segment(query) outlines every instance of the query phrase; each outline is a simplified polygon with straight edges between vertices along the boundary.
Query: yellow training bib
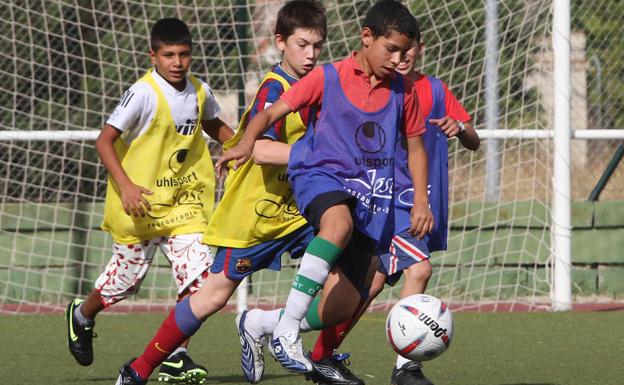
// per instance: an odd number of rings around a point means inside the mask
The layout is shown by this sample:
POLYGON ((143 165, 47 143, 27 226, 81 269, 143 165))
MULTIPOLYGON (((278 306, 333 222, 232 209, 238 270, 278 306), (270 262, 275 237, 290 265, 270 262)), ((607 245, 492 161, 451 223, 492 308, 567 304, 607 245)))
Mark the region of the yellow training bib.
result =
POLYGON ((116 243, 130 244, 160 236, 166 236, 204 231, 214 207, 214 195, 215 183, 214 170, 208 146, 202 134, 201 121, 206 94, 200 82, 193 76, 189 77, 196 91, 198 112, 196 125, 191 134, 183 135, 177 132, 167 100, 152 76, 152 69, 138 81, 146 82, 153 88, 157 96, 157 107, 150 127, 141 135, 127 145, 122 136, 115 141, 115 151, 125 171, 133 182, 150 190, 153 194, 143 196, 149 201, 151 208, 145 217, 134 217, 126 214, 123 208, 118 187, 109 175, 102 229, 111 233, 116 243))
MULTIPOLYGON (((230 169, 226 180, 224 196, 219 203, 204 235, 203 242, 211 245, 238 248, 245 248, 283 237, 305 225, 306 221, 298 211, 287 176, 287 166, 257 165, 251 159, 235 171, 230 169)), ((305 132, 306 128, 299 114, 294 112, 287 115, 283 129, 288 144, 294 144, 305 132)), ((233 147, 243 135, 251 107, 249 107, 242 117, 236 135, 224 144, 224 150, 233 147)), ((282 84, 284 91, 288 90, 290 86, 286 79, 273 72, 268 72, 261 83, 273 78, 282 84)))

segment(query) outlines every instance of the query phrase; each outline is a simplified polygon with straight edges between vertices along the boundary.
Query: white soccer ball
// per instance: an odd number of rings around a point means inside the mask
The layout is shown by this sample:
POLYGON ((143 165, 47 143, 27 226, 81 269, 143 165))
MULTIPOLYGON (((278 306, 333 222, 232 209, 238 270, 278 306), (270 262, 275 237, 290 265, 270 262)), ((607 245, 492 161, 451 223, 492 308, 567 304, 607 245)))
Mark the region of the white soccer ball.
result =
POLYGON ((395 304, 389 313, 386 322, 386 334, 391 347, 399 354, 408 359, 416 361, 426 361, 436 358, 446 350, 451 342, 453 330, 453 322, 451 312, 443 302, 433 296, 422 294, 417 294, 406 297, 395 304))

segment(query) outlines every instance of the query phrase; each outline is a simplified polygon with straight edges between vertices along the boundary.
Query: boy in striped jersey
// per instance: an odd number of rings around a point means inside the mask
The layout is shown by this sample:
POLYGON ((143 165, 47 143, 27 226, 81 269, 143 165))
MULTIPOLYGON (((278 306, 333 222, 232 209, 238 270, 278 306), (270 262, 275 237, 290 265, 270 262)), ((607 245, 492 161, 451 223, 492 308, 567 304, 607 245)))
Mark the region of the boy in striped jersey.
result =
MULTIPOLYGON (((154 369, 185 339, 195 333, 206 320, 222 308, 245 277, 264 268, 279 270, 281 266, 281 256, 285 251, 295 258, 301 255, 313 237, 313 229, 300 214, 295 204, 286 169, 292 145, 305 133, 310 111, 302 110, 291 114, 275 122, 256 144, 253 151, 253 157, 236 170, 230 170, 227 177, 224 194, 204 234, 203 242, 217 247, 215 258, 204 286, 195 294, 180 302, 170 313, 146 347, 142 355, 123 366, 117 384, 144 384, 154 369)), ((326 35, 326 19, 322 3, 312 0, 294 0, 286 3, 279 11, 275 31, 275 44, 282 53, 282 60, 268 71, 261 83, 253 101, 242 117, 236 135, 223 145, 225 149, 235 146, 244 134, 249 121, 277 101, 281 95, 314 68, 326 35)), ((243 328, 238 328, 242 353, 241 366, 247 381, 254 383, 260 382, 264 371, 263 350, 266 341, 261 333, 253 333, 243 328)), ((237 324, 242 324, 246 318, 246 311, 237 316, 237 324)))

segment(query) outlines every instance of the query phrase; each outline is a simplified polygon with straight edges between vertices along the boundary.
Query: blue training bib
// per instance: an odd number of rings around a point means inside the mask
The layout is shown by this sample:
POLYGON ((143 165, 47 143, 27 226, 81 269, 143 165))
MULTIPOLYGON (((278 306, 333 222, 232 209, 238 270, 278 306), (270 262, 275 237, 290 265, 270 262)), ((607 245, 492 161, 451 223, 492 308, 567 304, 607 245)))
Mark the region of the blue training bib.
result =
POLYGON ((322 110, 318 121, 313 130, 309 128, 305 136, 293 145, 288 169, 289 179, 300 210, 304 213, 307 206, 320 194, 335 191, 344 191, 355 198, 354 225, 358 230, 378 242, 378 251, 387 252, 394 230, 394 203, 393 190, 395 163, 395 149, 402 120, 404 97, 402 76, 396 76, 391 83, 392 92, 387 104, 378 111, 366 112, 356 107, 348 100, 341 87, 338 75, 333 64, 324 64, 323 69, 325 78, 322 110))
MULTIPOLYGON (((447 137, 437 125, 429 123, 429 119, 438 119, 446 116, 445 97, 445 92, 442 82, 436 78, 427 75, 427 79, 431 86, 433 99, 432 108, 426 119, 426 131, 423 135, 423 140, 428 158, 428 195, 430 207, 434 218, 434 229, 428 236, 428 247, 430 251, 446 250, 447 246, 448 214, 448 150, 447 137)), ((413 205, 413 185, 407 163, 407 153, 405 140, 399 140, 397 147, 397 166, 395 170, 395 182, 396 202, 395 225, 397 234, 410 228, 410 211, 413 205)))

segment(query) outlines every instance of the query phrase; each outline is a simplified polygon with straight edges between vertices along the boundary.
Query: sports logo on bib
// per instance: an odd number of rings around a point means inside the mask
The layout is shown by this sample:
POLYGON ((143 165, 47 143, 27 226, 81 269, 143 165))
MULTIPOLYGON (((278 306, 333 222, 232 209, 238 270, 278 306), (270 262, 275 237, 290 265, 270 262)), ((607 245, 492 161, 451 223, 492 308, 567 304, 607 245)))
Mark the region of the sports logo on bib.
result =
POLYGON ((255 212, 258 216, 269 219, 275 219, 279 221, 288 222, 301 214, 298 209, 291 189, 290 188, 288 193, 281 202, 270 199, 262 199, 256 202, 255 208, 255 212))
POLYGON ((188 149, 179 149, 172 154, 169 159, 168 164, 169 169, 175 174, 179 172, 183 165, 184 161, 185 161, 188 154, 188 149))
POLYGON ((355 137, 357 146, 364 152, 370 154, 380 152, 384 147, 387 140, 386 135, 382 127, 378 123, 371 121, 365 122, 357 128, 355 137))

